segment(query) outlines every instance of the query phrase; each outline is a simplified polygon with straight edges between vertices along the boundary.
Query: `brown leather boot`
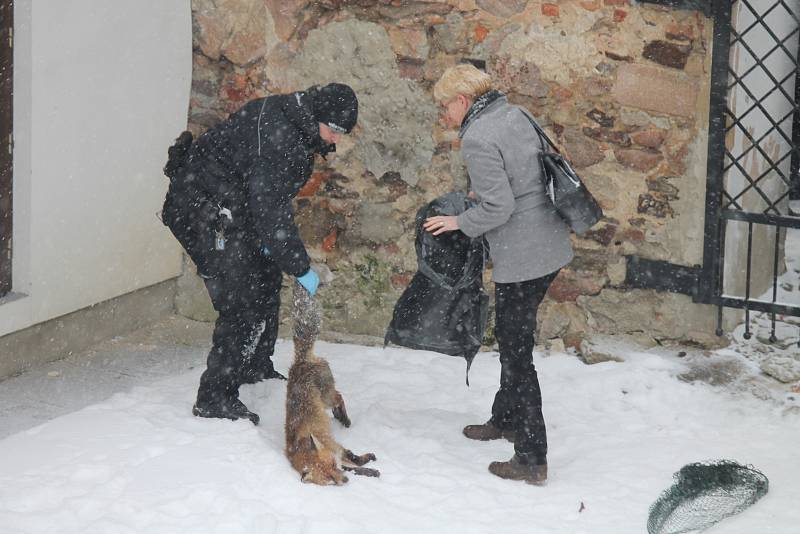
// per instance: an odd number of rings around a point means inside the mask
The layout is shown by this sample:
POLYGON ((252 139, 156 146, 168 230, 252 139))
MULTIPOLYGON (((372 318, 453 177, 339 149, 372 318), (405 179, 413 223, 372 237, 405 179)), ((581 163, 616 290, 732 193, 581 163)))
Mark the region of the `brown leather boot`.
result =
POLYGON ((528 463, 515 454, 509 461, 503 462, 492 462, 489 466, 489 471, 493 474, 501 478, 512 480, 521 480, 533 485, 545 485, 547 478, 547 463, 528 463))
POLYGON ((484 441, 494 440, 503 438, 514 444, 516 432, 512 430, 503 430, 495 426, 489 420, 486 423, 474 425, 468 425, 463 428, 463 433, 467 438, 475 440, 484 441))

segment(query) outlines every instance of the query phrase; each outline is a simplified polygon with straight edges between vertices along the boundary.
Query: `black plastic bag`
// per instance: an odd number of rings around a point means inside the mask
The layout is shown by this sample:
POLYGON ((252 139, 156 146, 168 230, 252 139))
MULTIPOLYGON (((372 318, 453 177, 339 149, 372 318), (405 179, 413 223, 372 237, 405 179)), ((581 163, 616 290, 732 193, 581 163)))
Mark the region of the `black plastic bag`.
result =
POLYGON ((472 201, 463 193, 450 193, 433 201, 418 211, 416 218, 416 247, 418 271, 395 305, 393 317, 385 335, 385 342, 410 348, 464 357, 467 363, 467 372, 481 345, 487 322, 489 297, 483 290, 482 273, 487 256, 487 248, 482 237, 473 239, 458 231, 446 232, 436 237, 422 227, 428 217, 439 215, 458 215, 472 205, 472 201))

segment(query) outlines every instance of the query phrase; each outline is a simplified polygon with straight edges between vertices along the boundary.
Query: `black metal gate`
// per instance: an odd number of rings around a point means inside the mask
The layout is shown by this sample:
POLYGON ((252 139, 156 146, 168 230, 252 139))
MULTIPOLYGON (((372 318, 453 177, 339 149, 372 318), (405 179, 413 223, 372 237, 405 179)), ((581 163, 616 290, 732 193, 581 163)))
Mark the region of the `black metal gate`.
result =
POLYGON ((756 311, 769 313, 772 322, 771 339, 775 340, 776 314, 800 316, 800 303, 778 301, 779 285, 787 231, 800 232, 800 218, 789 209, 789 201, 800 199, 800 83, 798 65, 800 22, 800 0, 715 0, 711 6, 714 24, 707 188, 703 266, 699 276, 695 300, 718 306, 718 335, 722 335, 722 312, 724 307, 744 309, 745 315, 745 337, 750 338, 750 312, 756 311), (737 289, 730 279, 737 271, 745 273, 737 289))

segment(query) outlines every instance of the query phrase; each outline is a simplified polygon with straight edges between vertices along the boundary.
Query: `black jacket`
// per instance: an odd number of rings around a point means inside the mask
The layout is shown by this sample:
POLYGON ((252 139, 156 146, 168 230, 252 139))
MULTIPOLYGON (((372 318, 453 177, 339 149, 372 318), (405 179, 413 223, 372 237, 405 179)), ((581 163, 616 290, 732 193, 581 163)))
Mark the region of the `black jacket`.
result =
POLYGON ((314 119, 309 100, 305 93, 300 92, 253 100, 199 137, 188 150, 184 172, 175 181, 194 184, 221 207, 229 209, 233 217, 232 226, 248 232, 259 250, 266 248, 283 272, 296 276, 304 274, 309 268, 309 258, 294 221, 292 200, 307 181, 312 173, 315 153, 324 153, 329 149, 320 137, 318 122, 314 119))

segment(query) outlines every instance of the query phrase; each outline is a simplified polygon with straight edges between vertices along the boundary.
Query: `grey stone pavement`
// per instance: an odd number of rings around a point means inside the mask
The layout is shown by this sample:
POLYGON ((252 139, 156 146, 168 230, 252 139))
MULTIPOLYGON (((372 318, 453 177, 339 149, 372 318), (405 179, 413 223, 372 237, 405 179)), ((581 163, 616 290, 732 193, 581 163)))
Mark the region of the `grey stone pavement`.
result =
POLYGON ((27 371, 22 374, 0 381, 0 439, 41 424, 49 420, 104 400, 116 393, 163 378, 181 373, 204 365, 210 342, 214 324, 193 321, 177 316, 170 316, 157 323, 133 332, 112 339, 58 361, 27 371))
MULTIPOLYGON (((50 420, 102 401, 117 393, 205 366, 205 359, 210 347, 213 323, 196 322, 173 314, 154 324, 101 343, 85 351, 73 354, 66 358, 28 371, 22 374, 0 381, 0 439, 36 426, 50 420)), ((792 411, 800 411, 800 392, 759 372, 758 360, 775 351, 778 358, 796 350, 795 345, 788 349, 765 347, 754 337, 750 343, 733 345, 716 353, 688 347, 660 347, 647 350, 626 343, 612 342, 598 347, 612 354, 626 355, 647 352, 673 357, 678 353, 687 366, 687 372, 677 377, 688 382, 703 382, 778 403, 792 411)), ((320 340, 372 346, 382 345, 382 339, 366 336, 344 335, 323 331, 320 340)), ((283 321, 278 337, 286 338, 290 332, 288 321, 283 321)), ((797 326, 793 325, 786 335, 796 335, 797 326)))
MULTIPOLYGON (((47 421, 105 400, 117 393, 198 368, 204 369, 206 357, 211 345, 213 323, 195 321, 176 315, 171 315, 154 324, 104 342, 55 362, 31 369, 21 374, 0 381, 0 439, 39 425, 47 421)), ((384 340, 370 336, 346 335, 323 331, 319 338, 324 341, 372 346, 380 346, 384 340)), ((282 320, 279 331, 279 338, 287 339, 292 334, 288 320, 282 320)))

